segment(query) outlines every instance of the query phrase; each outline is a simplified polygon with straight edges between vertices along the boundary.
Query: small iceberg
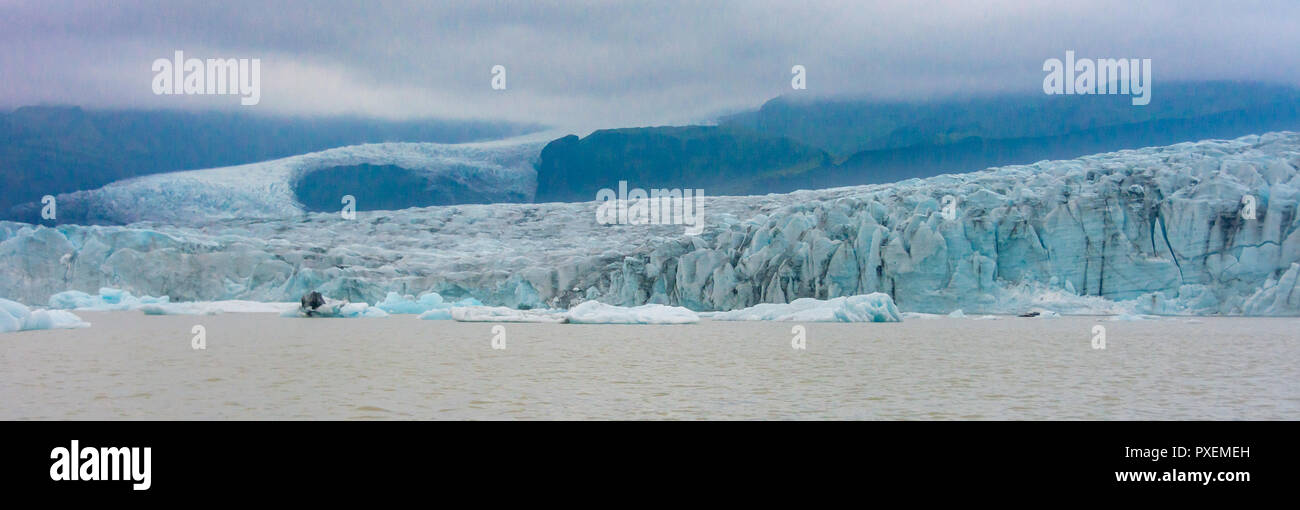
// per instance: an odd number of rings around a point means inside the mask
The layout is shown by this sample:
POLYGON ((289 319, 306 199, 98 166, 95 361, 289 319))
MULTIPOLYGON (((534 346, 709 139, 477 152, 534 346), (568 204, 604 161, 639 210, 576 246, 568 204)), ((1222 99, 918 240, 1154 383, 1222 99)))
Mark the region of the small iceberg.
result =
POLYGON ((902 322, 902 317, 891 297, 884 293, 877 292, 872 294, 833 298, 828 300, 820 300, 812 298, 801 298, 785 304, 761 304, 738 310, 713 314, 710 319, 724 321, 763 320, 768 321, 823 322, 902 322))
POLYGON ((570 309, 567 315, 570 323, 589 324, 682 324, 697 323, 700 319, 699 315, 689 309, 658 304, 650 304, 633 307, 623 307, 605 304, 595 301, 586 301, 570 309))
POLYGON ((390 314, 423 314, 436 311, 443 311, 446 319, 450 319, 449 310, 454 307, 483 306, 482 302, 473 298, 468 298, 452 303, 446 302, 442 296, 435 292, 424 293, 417 297, 410 295, 401 295, 395 292, 388 292, 385 298, 374 306, 390 314))
POLYGON ((1109 318, 1108 321, 1120 321, 1124 322, 1133 321, 1143 321, 1158 318, 1154 316, 1140 314, 1119 314, 1109 318))
POLYGON ((293 303, 262 302, 238 300, 225 300, 223 301, 207 301, 148 304, 141 305, 137 308, 147 315, 215 315, 225 313, 278 313, 282 314, 293 311, 297 305, 293 303))
POLYGON ((26 306, 20 303, 5 299, 0 299, 0 333, 33 330, 86 328, 91 325, 70 312, 61 310, 31 310, 26 306))
POLYGON ((451 312, 452 308, 439 308, 437 309, 433 309, 420 314, 418 318, 422 320, 454 320, 451 312))

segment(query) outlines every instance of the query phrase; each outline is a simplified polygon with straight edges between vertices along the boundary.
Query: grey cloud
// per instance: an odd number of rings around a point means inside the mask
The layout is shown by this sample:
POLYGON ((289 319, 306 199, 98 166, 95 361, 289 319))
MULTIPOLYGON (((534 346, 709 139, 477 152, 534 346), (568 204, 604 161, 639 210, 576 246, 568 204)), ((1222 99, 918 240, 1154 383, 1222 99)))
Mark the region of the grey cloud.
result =
POLYGON ((0 107, 40 103, 70 103, 95 107, 236 108, 230 98, 155 96, 149 91, 149 63, 180 48, 190 56, 262 58, 264 71, 261 110, 282 113, 357 113, 389 117, 496 118, 569 126, 649 125, 698 120, 716 112, 757 105, 789 90, 790 65, 806 65, 810 95, 909 98, 983 91, 1034 91, 1042 84, 1041 62, 1071 49, 1088 56, 1153 58, 1156 79, 1241 79, 1299 83, 1300 4, 1289 1, 1219 3, 1106 1, 1064 6, 1057 2, 795 2, 771 0, 614 2, 424 2, 281 1, 171 2, 0 2, 0 107), (507 65, 508 91, 490 91, 490 67, 507 65))

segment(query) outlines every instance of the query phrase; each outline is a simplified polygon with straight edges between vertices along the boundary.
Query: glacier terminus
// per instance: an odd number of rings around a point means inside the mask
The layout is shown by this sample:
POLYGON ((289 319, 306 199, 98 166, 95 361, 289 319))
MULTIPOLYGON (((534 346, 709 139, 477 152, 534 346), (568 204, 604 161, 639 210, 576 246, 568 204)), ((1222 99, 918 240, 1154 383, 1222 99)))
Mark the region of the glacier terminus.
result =
MULTIPOLYGON (((230 300, 293 302, 310 290, 356 303, 378 303, 392 292, 405 296, 437 292, 443 298, 520 309, 568 309, 588 300, 616 306, 671 305, 702 312, 731 311, 763 304, 885 293, 902 312, 1018 314, 1034 308, 1065 314, 1149 314, 1300 315, 1300 214, 1300 133, 1278 132, 1226 140, 1207 140, 882 184, 758 196, 709 196, 702 204, 706 220, 702 234, 687 237, 678 226, 601 224, 595 220, 596 203, 500 203, 357 212, 355 219, 303 211, 282 188, 289 166, 264 185, 232 177, 231 186, 277 194, 287 202, 268 201, 253 192, 186 194, 183 212, 222 210, 201 223, 135 221, 125 225, 61 225, 52 227, 0 222, 0 296, 31 305, 45 305, 59 291, 116 288, 141 296, 168 296, 172 302, 230 300)), ((131 219, 149 208, 179 207, 177 195, 157 190, 179 189, 155 176, 100 192, 98 216, 131 219)), ((497 178, 527 191, 529 176, 501 170, 497 178)), ((419 146, 400 145, 401 154, 420 154, 419 146)), ((353 158, 357 150, 337 149, 353 158)))

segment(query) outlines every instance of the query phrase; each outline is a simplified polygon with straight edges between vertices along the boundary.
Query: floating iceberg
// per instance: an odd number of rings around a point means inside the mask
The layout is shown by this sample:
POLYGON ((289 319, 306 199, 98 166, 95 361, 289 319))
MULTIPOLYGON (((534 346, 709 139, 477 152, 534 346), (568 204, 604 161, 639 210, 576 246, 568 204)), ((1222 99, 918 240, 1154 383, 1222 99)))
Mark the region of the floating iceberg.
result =
POLYGON ((296 305, 280 313, 281 317, 298 318, 316 317, 321 318, 386 318, 389 314, 383 310, 365 303, 353 303, 342 300, 327 300, 325 304, 306 313, 301 307, 296 305))
POLYGON ((284 313, 296 309, 298 305, 294 303, 271 303, 241 300, 226 300, 222 301, 190 302, 145 304, 140 305, 137 309, 148 315, 213 315, 225 313, 284 313))
POLYGON ((1148 320, 1157 318, 1153 316, 1149 316, 1138 314, 1121 314, 1109 318, 1108 321, 1121 321, 1125 322, 1132 321, 1139 321, 1148 320))
MULTIPOLYGON (((709 197, 702 204, 707 226, 701 235, 687 236, 675 225, 600 225, 595 218, 597 203, 491 204, 360 212, 351 220, 324 213, 289 218, 239 219, 217 215, 205 223, 46 227, 0 222, 0 294, 25 303, 44 303, 58 291, 112 286, 187 301, 247 300, 289 302, 312 290, 353 302, 379 303, 390 293, 471 297, 487 305, 521 309, 564 309, 589 300, 623 307, 656 304, 706 311, 727 311, 810 298, 824 300, 883 292, 905 312, 1019 315, 1035 308, 1062 314, 1183 314, 1300 315, 1300 133, 1285 132, 1125 151, 884 184, 746 197, 709 197)), ((239 201, 213 190, 197 199, 205 210, 230 206, 232 215, 244 215, 239 201)), ((150 188, 120 195, 121 204, 149 200, 150 188)))
POLYGON ((293 303, 283 303, 235 300, 180 302, 173 303, 168 296, 135 296, 129 291, 108 287, 102 287, 95 296, 81 291, 72 290, 60 292, 51 296, 48 301, 50 308, 58 310, 109 311, 132 310, 139 310, 148 315, 211 315, 223 313, 280 313, 295 306, 293 303))
POLYGON ((722 321, 740 321, 755 320, 811 322, 902 322, 902 317, 893 300, 886 294, 878 292, 866 295, 839 297, 826 300, 820 300, 812 298, 801 298, 785 304, 761 304, 738 310, 714 314, 711 319, 722 321))
MULTIPOLYGON (((451 319, 462 322, 509 322, 532 323, 562 323, 567 322, 567 317, 563 311, 557 310, 521 310, 505 307, 494 307, 482 306, 480 307, 460 307, 450 309, 451 319)), ((434 316, 421 315, 420 319, 436 320, 434 316)))
POLYGON ((610 305, 594 301, 586 301, 570 309, 567 314, 569 323, 590 324, 686 324, 699 322, 700 316, 686 308, 655 304, 650 304, 633 307, 622 307, 610 305))
POLYGON ((422 320, 453 320, 453 317, 451 313, 451 308, 437 308, 422 313, 417 317, 422 320))
POLYGON ((76 315, 63 310, 30 310, 26 305, 5 299, 0 299, 0 333, 31 330, 85 328, 91 325, 83 321, 76 315))
POLYGON ((128 291, 107 287, 101 287, 97 295, 91 295, 82 291, 71 290, 57 293, 51 296, 48 301, 50 308, 65 310, 107 311, 136 309, 144 305, 161 304, 167 304, 171 300, 166 296, 159 297, 147 296, 136 297, 128 291))
POLYGON ((433 311, 446 311, 447 319, 450 319, 449 310, 454 307, 477 306, 483 306, 483 303, 473 298, 468 298, 452 303, 445 302, 441 295, 435 292, 429 292, 422 294, 417 298, 411 295, 402 295, 395 292, 389 292, 383 300, 378 302, 375 306, 391 314, 424 314, 433 311))

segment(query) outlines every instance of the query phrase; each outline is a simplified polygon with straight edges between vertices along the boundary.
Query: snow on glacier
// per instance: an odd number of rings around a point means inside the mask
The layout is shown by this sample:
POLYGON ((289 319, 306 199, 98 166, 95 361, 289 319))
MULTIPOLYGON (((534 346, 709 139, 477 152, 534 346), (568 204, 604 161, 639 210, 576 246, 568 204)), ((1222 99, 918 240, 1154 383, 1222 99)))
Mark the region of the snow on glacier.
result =
POLYGON ((63 310, 32 310, 20 303, 5 299, 0 299, 0 333, 33 330, 86 328, 91 325, 83 321, 76 315, 63 310))
POLYGON ((348 146, 274 160, 228 167, 160 173, 114 182, 97 189, 62 194, 57 197, 61 210, 75 208, 101 224, 127 224, 147 221, 165 224, 195 224, 234 218, 285 218, 303 216, 306 210, 294 195, 293 184, 301 177, 323 169, 364 164, 397 166, 430 176, 450 177, 490 196, 519 196, 531 200, 536 190, 535 159, 548 138, 545 132, 497 141, 454 144, 428 143, 376 143, 348 146))
MULTIPOLYGON (((589 300, 620 306, 663 304, 699 311, 736 310, 764 303, 788 303, 799 298, 829 299, 884 292, 906 313, 1018 314, 1033 309, 1063 313, 1300 315, 1300 177, 1300 133, 1286 132, 1109 153, 885 184, 745 197, 705 198, 706 231, 691 237, 674 225, 600 225, 595 220, 596 203, 467 205, 361 212, 351 221, 334 214, 216 220, 206 223, 47 227, 0 222, 0 296, 30 303, 46 302, 54 292, 110 287, 182 301, 246 300, 292 302, 310 290, 356 303, 379 303, 391 291, 403 296, 434 292, 451 301, 473 298, 487 305, 515 308, 565 308, 589 300), (943 209, 946 194, 957 198, 955 215, 943 209), (1255 201, 1255 217, 1243 217, 1244 200, 1255 201)), ((671 187, 673 183, 634 183, 644 187, 671 187)))

